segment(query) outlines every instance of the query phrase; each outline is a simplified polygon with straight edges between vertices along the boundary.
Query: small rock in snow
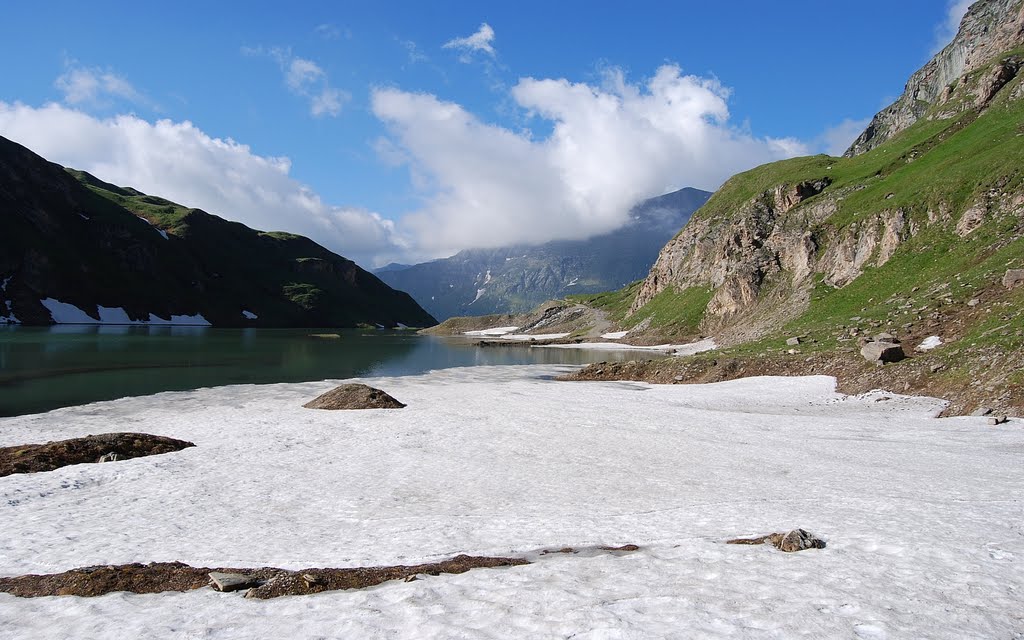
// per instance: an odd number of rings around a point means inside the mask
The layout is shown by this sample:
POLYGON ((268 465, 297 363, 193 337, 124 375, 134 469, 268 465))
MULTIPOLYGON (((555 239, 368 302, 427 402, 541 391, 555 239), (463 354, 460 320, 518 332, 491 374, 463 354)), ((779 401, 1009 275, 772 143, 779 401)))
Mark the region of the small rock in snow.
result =
POLYGON ((1008 417, 1004 415, 1000 415, 989 418, 988 423, 991 425, 997 425, 1009 422, 1008 421, 1008 417))
POLYGON ((115 452, 108 452, 100 457, 97 461, 97 463, 103 463, 110 462, 119 461, 124 459, 124 457, 115 452))
POLYGON ((253 577, 236 573, 210 572, 209 575, 214 587, 221 592, 230 592, 259 585, 259 580, 253 577))
POLYGON ((971 413, 971 416, 978 417, 983 417, 988 415, 992 413, 993 409, 989 407, 985 406, 979 406, 976 410, 971 413))

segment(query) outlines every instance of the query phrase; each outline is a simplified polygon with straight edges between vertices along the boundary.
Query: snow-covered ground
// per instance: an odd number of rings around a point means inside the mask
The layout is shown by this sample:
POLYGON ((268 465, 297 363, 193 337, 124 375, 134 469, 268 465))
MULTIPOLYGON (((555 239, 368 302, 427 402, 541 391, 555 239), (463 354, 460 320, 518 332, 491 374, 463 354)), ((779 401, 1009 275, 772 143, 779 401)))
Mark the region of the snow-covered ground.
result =
POLYGON ((466 553, 516 556, 545 548, 635 543, 643 549, 625 556, 552 554, 529 566, 446 575, 355 591, 257 601, 206 589, 185 593, 20 599, 0 593, 0 638, 251 638, 255 637, 744 638, 1020 638, 1024 630, 1024 426, 1019 420, 993 427, 983 418, 936 419, 939 401, 878 393, 852 398, 836 394, 831 377, 761 378, 698 386, 615 382, 565 383, 549 379, 569 367, 535 366, 450 369, 412 377, 364 380, 409 404, 406 409, 348 412, 306 410, 300 404, 333 387, 335 382, 223 387, 119 400, 0 420, 0 447, 125 429, 192 440, 197 447, 161 456, 0 478, 0 575, 58 571, 90 564, 179 560, 195 565, 304 567, 412 563, 466 553), (785 530, 801 526, 827 539, 827 549, 785 554, 766 546, 725 546, 725 538, 785 530))
POLYGON ((548 348, 563 348, 595 350, 628 351, 647 351, 680 356, 690 355, 716 349, 717 345, 711 337, 683 345, 667 344, 648 346, 642 346, 613 342, 602 342, 546 345, 537 345, 548 348))
POLYGON ((148 320, 143 321, 131 320, 123 308, 98 306, 99 320, 93 319, 85 311, 74 305, 51 298, 47 298, 39 301, 50 313, 53 321, 58 324, 102 324, 125 325, 133 324, 150 325, 185 325, 212 326, 201 314, 189 315, 171 315, 169 320, 150 313, 148 320))

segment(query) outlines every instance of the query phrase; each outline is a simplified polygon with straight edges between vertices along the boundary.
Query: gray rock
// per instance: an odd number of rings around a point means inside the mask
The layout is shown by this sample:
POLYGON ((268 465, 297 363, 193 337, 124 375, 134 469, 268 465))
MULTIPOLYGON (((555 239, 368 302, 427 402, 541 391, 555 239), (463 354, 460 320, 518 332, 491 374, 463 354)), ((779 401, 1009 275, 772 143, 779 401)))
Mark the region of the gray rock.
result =
POLYGON ((97 461, 99 463, 103 463, 124 460, 125 458, 119 454, 115 452, 108 452, 100 457, 97 461))
POLYGON ((236 573, 210 572, 209 575, 214 587, 221 592, 229 592, 253 587, 258 585, 260 581, 254 577, 236 573))
POLYGON ((878 342, 886 342, 898 344, 901 342, 897 339, 895 335, 887 332, 883 332, 878 334, 873 337, 873 341, 878 342))
POLYGON ((801 529, 797 529, 791 531, 783 536, 778 542, 772 539, 773 544, 782 551, 787 552, 794 552, 813 548, 818 549, 825 548, 826 542, 808 531, 801 529))
POLYGON ((971 416, 980 417, 986 416, 992 413, 993 409, 989 407, 984 406, 980 406, 974 410, 971 414, 971 416))
POLYGON ((1007 288, 1012 288, 1019 284, 1024 283, 1024 269, 1011 269, 1006 271, 1002 280, 1002 284, 1007 288))
POLYGON ((892 342, 886 342, 874 341, 866 343, 861 349, 861 353, 864 358, 870 362, 881 363, 898 362, 906 357, 900 345, 892 342))
POLYGON ((792 337, 786 340, 786 344, 789 346, 796 346, 800 344, 802 340, 798 337, 792 337))
POLYGON ((366 385, 353 383, 342 385, 326 393, 303 405, 306 408, 332 410, 361 409, 379 409, 402 408, 407 406, 381 390, 366 385))
POLYGON ((980 304, 980 300, 977 298, 973 298, 967 302, 967 306, 973 307, 977 306, 980 304))
POLYGON ((991 425, 997 425, 1006 423, 1008 420, 1007 416, 1004 415, 1000 415, 989 418, 988 423, 991 425))

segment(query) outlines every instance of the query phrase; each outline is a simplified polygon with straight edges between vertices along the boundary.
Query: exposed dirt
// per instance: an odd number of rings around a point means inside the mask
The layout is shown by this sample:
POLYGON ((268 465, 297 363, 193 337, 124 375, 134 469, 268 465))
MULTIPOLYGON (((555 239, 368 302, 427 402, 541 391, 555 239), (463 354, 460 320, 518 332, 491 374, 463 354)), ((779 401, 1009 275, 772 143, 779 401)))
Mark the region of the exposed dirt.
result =
POLYGON ((193 443, 166 437, 137 433, 126 433, 122 432, 89 436, 40 444, 27 444, 0 448, 0 476, 22 473, 49 471, 68 465, 99 462, 100 458, 113 452, 119 460, 173 452, 195 446, 193 443))
MULTIPOLYGON (((477 568, 509 567, 530 564, 529 560, 522 558, 459 555, 453 558, 435 563, 373 567, 339 568, 314 568, 291 571, 275 568, 213 568, 193 567, 179 562, 98 566, 81 568, 55 574, 0 577, 0 591, 21 597, 68 595, 90 597, 120 591, 142 594, 169 591, 189 591, 211 585, 210 572, 239 574, 255 578, 259 585, 246 591, 246 598, 268 599, 288 595, 307 595, 326 591, 364 588, 395 580, 415 581, 418 575, 458 574, 477 568)), ((602 552, 617 553, 636 551, 639 547, 630 544, 619 547, 597 547, 602 552)), ((567 548, 556 552, 573 553, 573 549, 567 548)))
POLYGON ((852 347, 842 351, 788 354, 784 353, 742 357, 702 356, 626 362, 605 362, 593 364, 559 379, 576 381, 599 380, 630 380, 664 384, 686 384, 718 382, 753 376, 784 376, 827 375, 837 377, 839 391, 848 394, 859 394, 875 389, 910 395, 924 395, 946 399, 950 404, 942 415, 947 416, 969 414, 981 406, 991 407, 994 413, 1017 416, 1024 416, 1024 386, 1006 382, 1006 374, 1024 368, 1024 354, 987 354, 962 351, 956 355, 955 364, 938 355, 916 355, 897 363, 878 366, 869 363, 852 347))

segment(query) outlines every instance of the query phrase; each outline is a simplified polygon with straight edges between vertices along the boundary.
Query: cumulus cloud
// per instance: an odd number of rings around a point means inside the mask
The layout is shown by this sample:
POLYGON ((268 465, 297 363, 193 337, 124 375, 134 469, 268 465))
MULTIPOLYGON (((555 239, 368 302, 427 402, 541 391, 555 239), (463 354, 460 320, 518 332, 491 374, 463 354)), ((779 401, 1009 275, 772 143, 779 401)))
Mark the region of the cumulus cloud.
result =
POLYGON ((931 54, 939 52, 948 44, 949 44, 958 32, 960 24, 968 9, 976 0, 947 0, 946 18, 936 29, 935 41, 932 48, 931 54))
POLYGON ((260 47, 243 47, 241 50, 244 55, 253 56, 269 56, 277 62, 284 76, 285 84, 291 93, 308 99, 310 104, 310 113, 317 117, 326 115, 333 116, 339 115, 343 107, 351 98, 349 93, 331 86, 326 71, 315 62, 293 55, 290 49, 275 47, 267 49, 260 47))
POLYGON ((103 119, 57 104, 36 107, 0 102, 0 134, 24 145, 49 160, 91 173, 103 180, 123 186, 129 186, 263 230, 281 230, 306 235, 334 251, 369 267, 375 260, 395 259, 405 248, 397 238, 393 223, 368 210, 330 205, 309 188, 289 176, 291 165, 287 158, 261 156, 234 140, 211 137, 189 122, 157 121, 153 123, 129 114, 103 119))
POLYGON ((405 161, 428 204, 402 219, 402 228, 423 252, 437 256, 469 247, 498 247, 520 242, 537 243, 555 239, 578 239, 613 230, 625 222, 629 208, 643 199, 686 186, 713 189, 733 173, 765 162, 809 152, 805 145, 793 139, 756 138, 729 125, 728 90, 716 80, 683 74, 676 65, 664 65, 644 83, 630 83, 619 69, 607 70, 601 86, 550 79, 522 78, 510 92, 518 107, 552 131, 540 139, 525 131, 515 131, 482 121, 459 105, 425 94, 380 87, 372 92, 372 111, 389 127, 391 145, 377 144, 386 151, 388 162, 405 161))
POLYGON ((96 67, 84 67, 72 61, 67 63, 65 72, 55 80, 54 85, 64 96, 64 102, 70 105, 87 106, 107 106, 112 99, 117 99, 148 107, 154 107, 153 103, 140 92, 124 77, 109 69, 103 69, 96 67))
POLYGON ((830 156, 841 156, 866 127, 870 122, 872 118, 858 119, 851 119, 847 118, 838 124, 828 128, 815 140, 815 147, 830 156))
MULTIPOLYGON (((466 52, 483 52, 493 57, 496 53, 491 43, 495 38, 495 33, 492 27, 486 23, 482 23, 478 30, 469 37, 455 38, 445 43, 442 48, 449 49, 455 49, 462 50, 466 52)), ((459 59, 464 62, 468 62, 469 58, 464 56, 459 59)))

